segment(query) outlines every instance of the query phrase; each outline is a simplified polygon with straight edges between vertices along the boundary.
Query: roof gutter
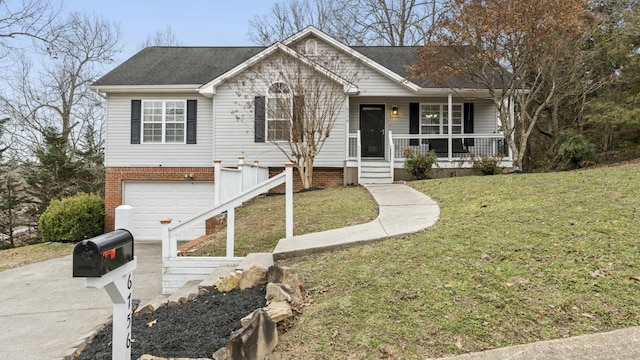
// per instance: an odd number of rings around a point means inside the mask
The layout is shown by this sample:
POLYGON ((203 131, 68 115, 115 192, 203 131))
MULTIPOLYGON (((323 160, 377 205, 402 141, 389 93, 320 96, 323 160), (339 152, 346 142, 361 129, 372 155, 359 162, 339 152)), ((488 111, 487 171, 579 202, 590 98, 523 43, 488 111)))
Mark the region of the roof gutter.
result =
POLYGON ((198 93, 198 89, 202 84, 181 84, 179 85, 92 85, 88 87, 91 90, 98 93, 198 93))

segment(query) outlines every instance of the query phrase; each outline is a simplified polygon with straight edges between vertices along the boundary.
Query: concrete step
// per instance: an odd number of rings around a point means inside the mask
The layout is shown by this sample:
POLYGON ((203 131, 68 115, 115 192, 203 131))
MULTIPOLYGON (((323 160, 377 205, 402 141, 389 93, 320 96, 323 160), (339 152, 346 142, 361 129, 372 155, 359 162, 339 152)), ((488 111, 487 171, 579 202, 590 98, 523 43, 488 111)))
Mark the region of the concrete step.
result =
POLYGON ((376 178, 387 177, 391 177, 390 172, 388 171, 384 172, 361 172, 361 178, 376 178))
POLYGON ((388 173, 390 172, 390 168, 387 166, 383 167, 361 167, 361 173, 367 173, 371 172, 375 173, 384 172, 388 173))
POLYGON ((361 175, 360 183, 363 184, 390 184, 394 182, 390 176, 384 177, 362 177, 361 175))
POLYGON ((271 253, 249 253, 244 259, 235 269, 242 271, 247 269, 254 265, 268 269, 270 266, 274 265, 273 254, 271 253))

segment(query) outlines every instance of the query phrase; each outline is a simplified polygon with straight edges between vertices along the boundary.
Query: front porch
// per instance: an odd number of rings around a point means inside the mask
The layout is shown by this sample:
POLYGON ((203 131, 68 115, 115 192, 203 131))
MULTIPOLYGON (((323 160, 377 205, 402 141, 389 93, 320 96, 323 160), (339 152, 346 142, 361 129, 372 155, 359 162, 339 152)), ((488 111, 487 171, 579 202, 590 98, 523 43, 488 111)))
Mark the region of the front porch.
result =
POLYGON ((508 168, 513 166, 513 160, 510 148, 502 134, 450 134, 446 135, 426 134, 395 134, 390 130, 386 134, 382 152, 376 151, 379 155, 381 152, 385 156, 366 156, 367 151, 365 143, 363 150, 362 136, 361 130, 349 134, 348 149, 348 155, 346 163, 346 168, 358 168, 358 184, 391 183, 395 180, 394 175, 394 169, 403 169, 407 151, 415 151, 421 154, 425 154, 432 149, 436 152, 438 158, 437 167, 444 169, 456 169, 473 168, 473 158, 497 158, 501 167, 508 168))

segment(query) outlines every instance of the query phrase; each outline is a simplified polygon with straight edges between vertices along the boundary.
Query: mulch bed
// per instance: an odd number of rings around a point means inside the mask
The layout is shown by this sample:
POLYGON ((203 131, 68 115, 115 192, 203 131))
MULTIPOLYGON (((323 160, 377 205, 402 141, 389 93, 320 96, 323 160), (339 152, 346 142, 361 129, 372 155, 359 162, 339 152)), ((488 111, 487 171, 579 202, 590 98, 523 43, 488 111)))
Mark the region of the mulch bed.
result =
MULTIPOLYGON (((240 319, 257 309, 266 306, 265 288, 252 288, 245 290, 236 290, 226 293, 219 293, 215 291, 198 297, 181 306, 170 307, 164 306, 152 313, 145 314, 134 317, 132 332, 132 359, 136 359, 145 353, 160 357, 211 358, 213 353, 226 345, 232 331, 241 328, 240 319), (153 326, 146 326, 152 322, 153 326)), ((111 349, 112 327, 108 325, 98 333, 77 359, 92 360, 111 360, 111 349)))

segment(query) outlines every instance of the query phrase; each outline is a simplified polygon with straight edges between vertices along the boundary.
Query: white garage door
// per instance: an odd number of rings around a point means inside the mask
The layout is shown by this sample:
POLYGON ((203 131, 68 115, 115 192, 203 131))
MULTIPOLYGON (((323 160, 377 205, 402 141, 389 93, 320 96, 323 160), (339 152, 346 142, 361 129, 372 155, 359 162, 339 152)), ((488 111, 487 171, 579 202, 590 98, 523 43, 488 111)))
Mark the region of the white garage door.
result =
MULTIPOLYGON (((154 181, 147 182, 125 181, 123 185, 123 199, 122 204, 133 206, 133 228, 132 232, 135 240, 160 240, 161 229, 159 220, 166 217, 172 218, 174 224, 203 210, 213 206, 214 200, 214 187, 213 182, 188 182, 154 181)), ((178 240, 192 240, 205 233, 205 224, 198 224, 191 229, 178 234, 178 240)))

